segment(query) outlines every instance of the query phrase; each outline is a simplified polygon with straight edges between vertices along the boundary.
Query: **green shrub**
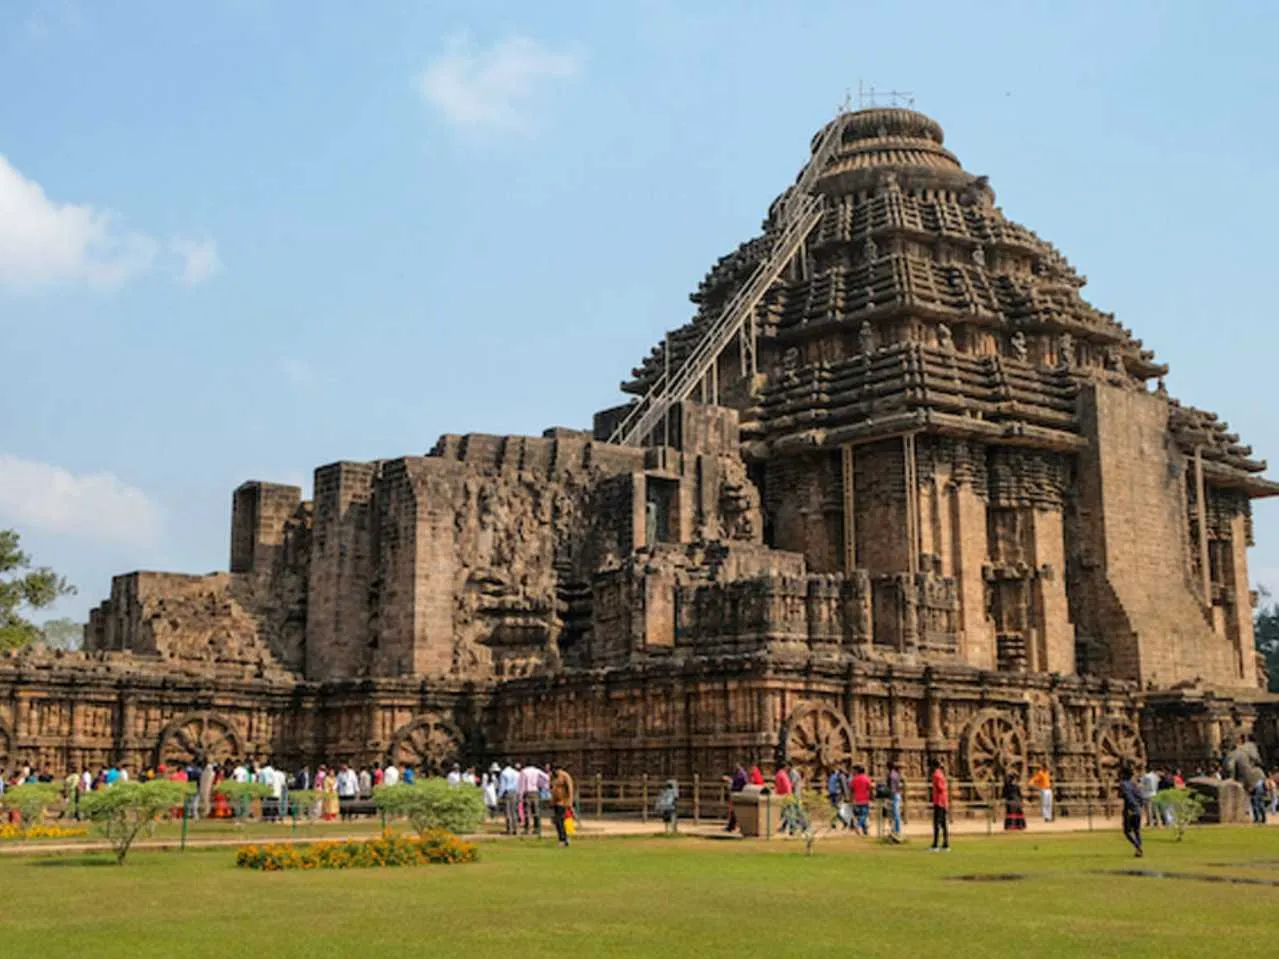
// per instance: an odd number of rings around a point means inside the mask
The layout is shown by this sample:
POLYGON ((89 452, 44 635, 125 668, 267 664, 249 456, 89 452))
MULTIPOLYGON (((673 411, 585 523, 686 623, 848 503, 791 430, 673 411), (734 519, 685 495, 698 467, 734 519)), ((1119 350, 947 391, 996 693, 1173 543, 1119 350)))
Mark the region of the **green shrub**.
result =
POLYGON ((239 782, 232 780, 226 780, 218 784, 215 791, 226 797, 228 801, 234 808, 237 816, 246 816, 253 802, 270 798, 273 794, 272 787, 264 783, 248 782, 239 782))
POLYGON ((181 807, 187 798, 195 793, 195 784, 161 780, 148 782, 122 782, 82 795, 80 802, 80 813, 94 823, 112 844, 118 864, 123 864, 130 847, 140 833, 153 831, 156 822, 176 807, 181 807))
POLYGON ((1204 810, 1203 800, 1198 794, 1186 787, 1158 791, 1153 800, 1153 805, 1160 816, 1166 820, 1166 812, 1172 812, 1172 826, 1176 840, 1180 841, 1184 836, 1187 827, 1197 822, 1204 810))
POLYGON ((403 817, 408 819, 416 831, 423 836, 431 830, 444 830, 457 834, 475 832, 484 820, 486 813, 482 792, 478 787, 468 784, 450 785, 445 779, 425 779, 412 784, 383 785, 375 788, 373 796, 376 807, 390 817, 403 817))
POLYGON ((62 789, 59 784, 49 783, 28 783, 10 787, 0 796, 0 808, 17 812, 25 829, 41 819, 48 808, 62 799, 62 789))

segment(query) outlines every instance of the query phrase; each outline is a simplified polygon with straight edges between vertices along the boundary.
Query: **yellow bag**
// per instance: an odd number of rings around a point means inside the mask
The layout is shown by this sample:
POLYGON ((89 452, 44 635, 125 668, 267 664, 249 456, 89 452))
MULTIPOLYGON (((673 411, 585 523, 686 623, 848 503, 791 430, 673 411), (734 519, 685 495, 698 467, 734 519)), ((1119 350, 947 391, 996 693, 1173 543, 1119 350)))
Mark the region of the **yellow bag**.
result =
POLYGON ((572 836, 576 834, 576 819, 572 815, 568 815, 565 820, 564 827, 565 825, 565 831, 567 835, 572 836))

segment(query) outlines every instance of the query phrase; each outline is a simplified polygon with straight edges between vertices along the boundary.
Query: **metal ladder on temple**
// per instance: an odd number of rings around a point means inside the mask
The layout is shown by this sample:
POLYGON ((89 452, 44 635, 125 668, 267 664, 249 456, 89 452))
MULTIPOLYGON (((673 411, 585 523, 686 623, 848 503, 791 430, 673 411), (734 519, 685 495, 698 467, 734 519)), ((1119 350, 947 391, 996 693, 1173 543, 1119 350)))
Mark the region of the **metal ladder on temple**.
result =
MULTIPOLYGON (((753 317, 755 308, 801 247, 822 216, 824 200, 810 191, 841 140, 847 112, 842 112, 827 126, 799 178, 782 199, 774 243, 770 251, 709 326, 694 348, 675 370, 665 369, 613 431, 608 441, 625 445, 640 445, 663 422, 674 404, 686 399, 705 378, 724 350, 753 317)), ((750 351, 755 348, 752 322, 750 351)))

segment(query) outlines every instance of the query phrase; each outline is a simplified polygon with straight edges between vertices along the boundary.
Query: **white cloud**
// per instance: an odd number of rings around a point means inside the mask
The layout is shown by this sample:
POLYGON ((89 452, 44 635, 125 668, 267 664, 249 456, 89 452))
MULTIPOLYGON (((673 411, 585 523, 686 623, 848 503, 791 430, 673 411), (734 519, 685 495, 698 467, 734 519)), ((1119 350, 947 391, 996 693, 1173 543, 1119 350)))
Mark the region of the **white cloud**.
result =
POLYGON ((111 289, 151 267, 159 245, 147 235, 116 229, 111 213, 86 204, 59 203, 48 198, 39 184, 25 177, 0 154, 0 286, 26 291, 58 283, 84 284, 111 289))
POLYGON ((181 261, 180 277, 184 284, 190 286, 204 283, 214 275, 222 271, 223 265, 218 253, 216 244, 212 239, 194 240, 179 237, 170 241, 169 248, 181 261))
POLYGON ((538 98, 549 84, 574 78, 580 71, 580 62, 575 56, 549 50, 531 38, 516 36, 506 38, 487 50, 476 50, 464 35, 450 41, 448 50, 429 63, 421 79, 421 91, 426 101, 455 126, 475 130, 493 130, 528 134, 535 128, 534 113, 538 98))
MULTIPOLYGON (((39 183, 26 177, 0 153, 0 290, 28 293, 52 287, 82 286, 109 290, 153 269, 163 244, 147 234, 118 228, 114 213, 91 205, 50 200, 39 183)), ((187 286, 202 283, 223 269, 214 240, 176 237, 167 243, 167 250, 176 260, 176 273, 187 286)))
POLYGON ((161 509, 140 490, 126 485, 110 473, 76 474, 57 466, 0 454, 0 518, 8 523, 49 533, 81 537, 98 541, 131 545, 153 545, 159 540, 162 523, 161 509))

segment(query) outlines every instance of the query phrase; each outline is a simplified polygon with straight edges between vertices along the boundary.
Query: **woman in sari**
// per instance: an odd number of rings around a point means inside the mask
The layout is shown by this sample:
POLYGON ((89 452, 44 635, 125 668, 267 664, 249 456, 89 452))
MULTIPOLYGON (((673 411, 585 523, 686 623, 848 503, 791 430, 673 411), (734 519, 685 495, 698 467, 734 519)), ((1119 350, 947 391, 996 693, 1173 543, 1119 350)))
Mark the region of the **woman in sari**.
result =
POLYGON ((337 819, 340 809, 340 802, 337 790, 337 777, 330 772, 326 774, 322 790, 323 800, 323 817, 325 821, 333 821, 337 819))
POLYGON ((1005 813, 1004 830, 1009 831, 1024 830, 1026 826, 1023 804, 1023 797, 1016 773, 1009 773, 1005 780, 1002 795, 1005 805, 1005 813))

